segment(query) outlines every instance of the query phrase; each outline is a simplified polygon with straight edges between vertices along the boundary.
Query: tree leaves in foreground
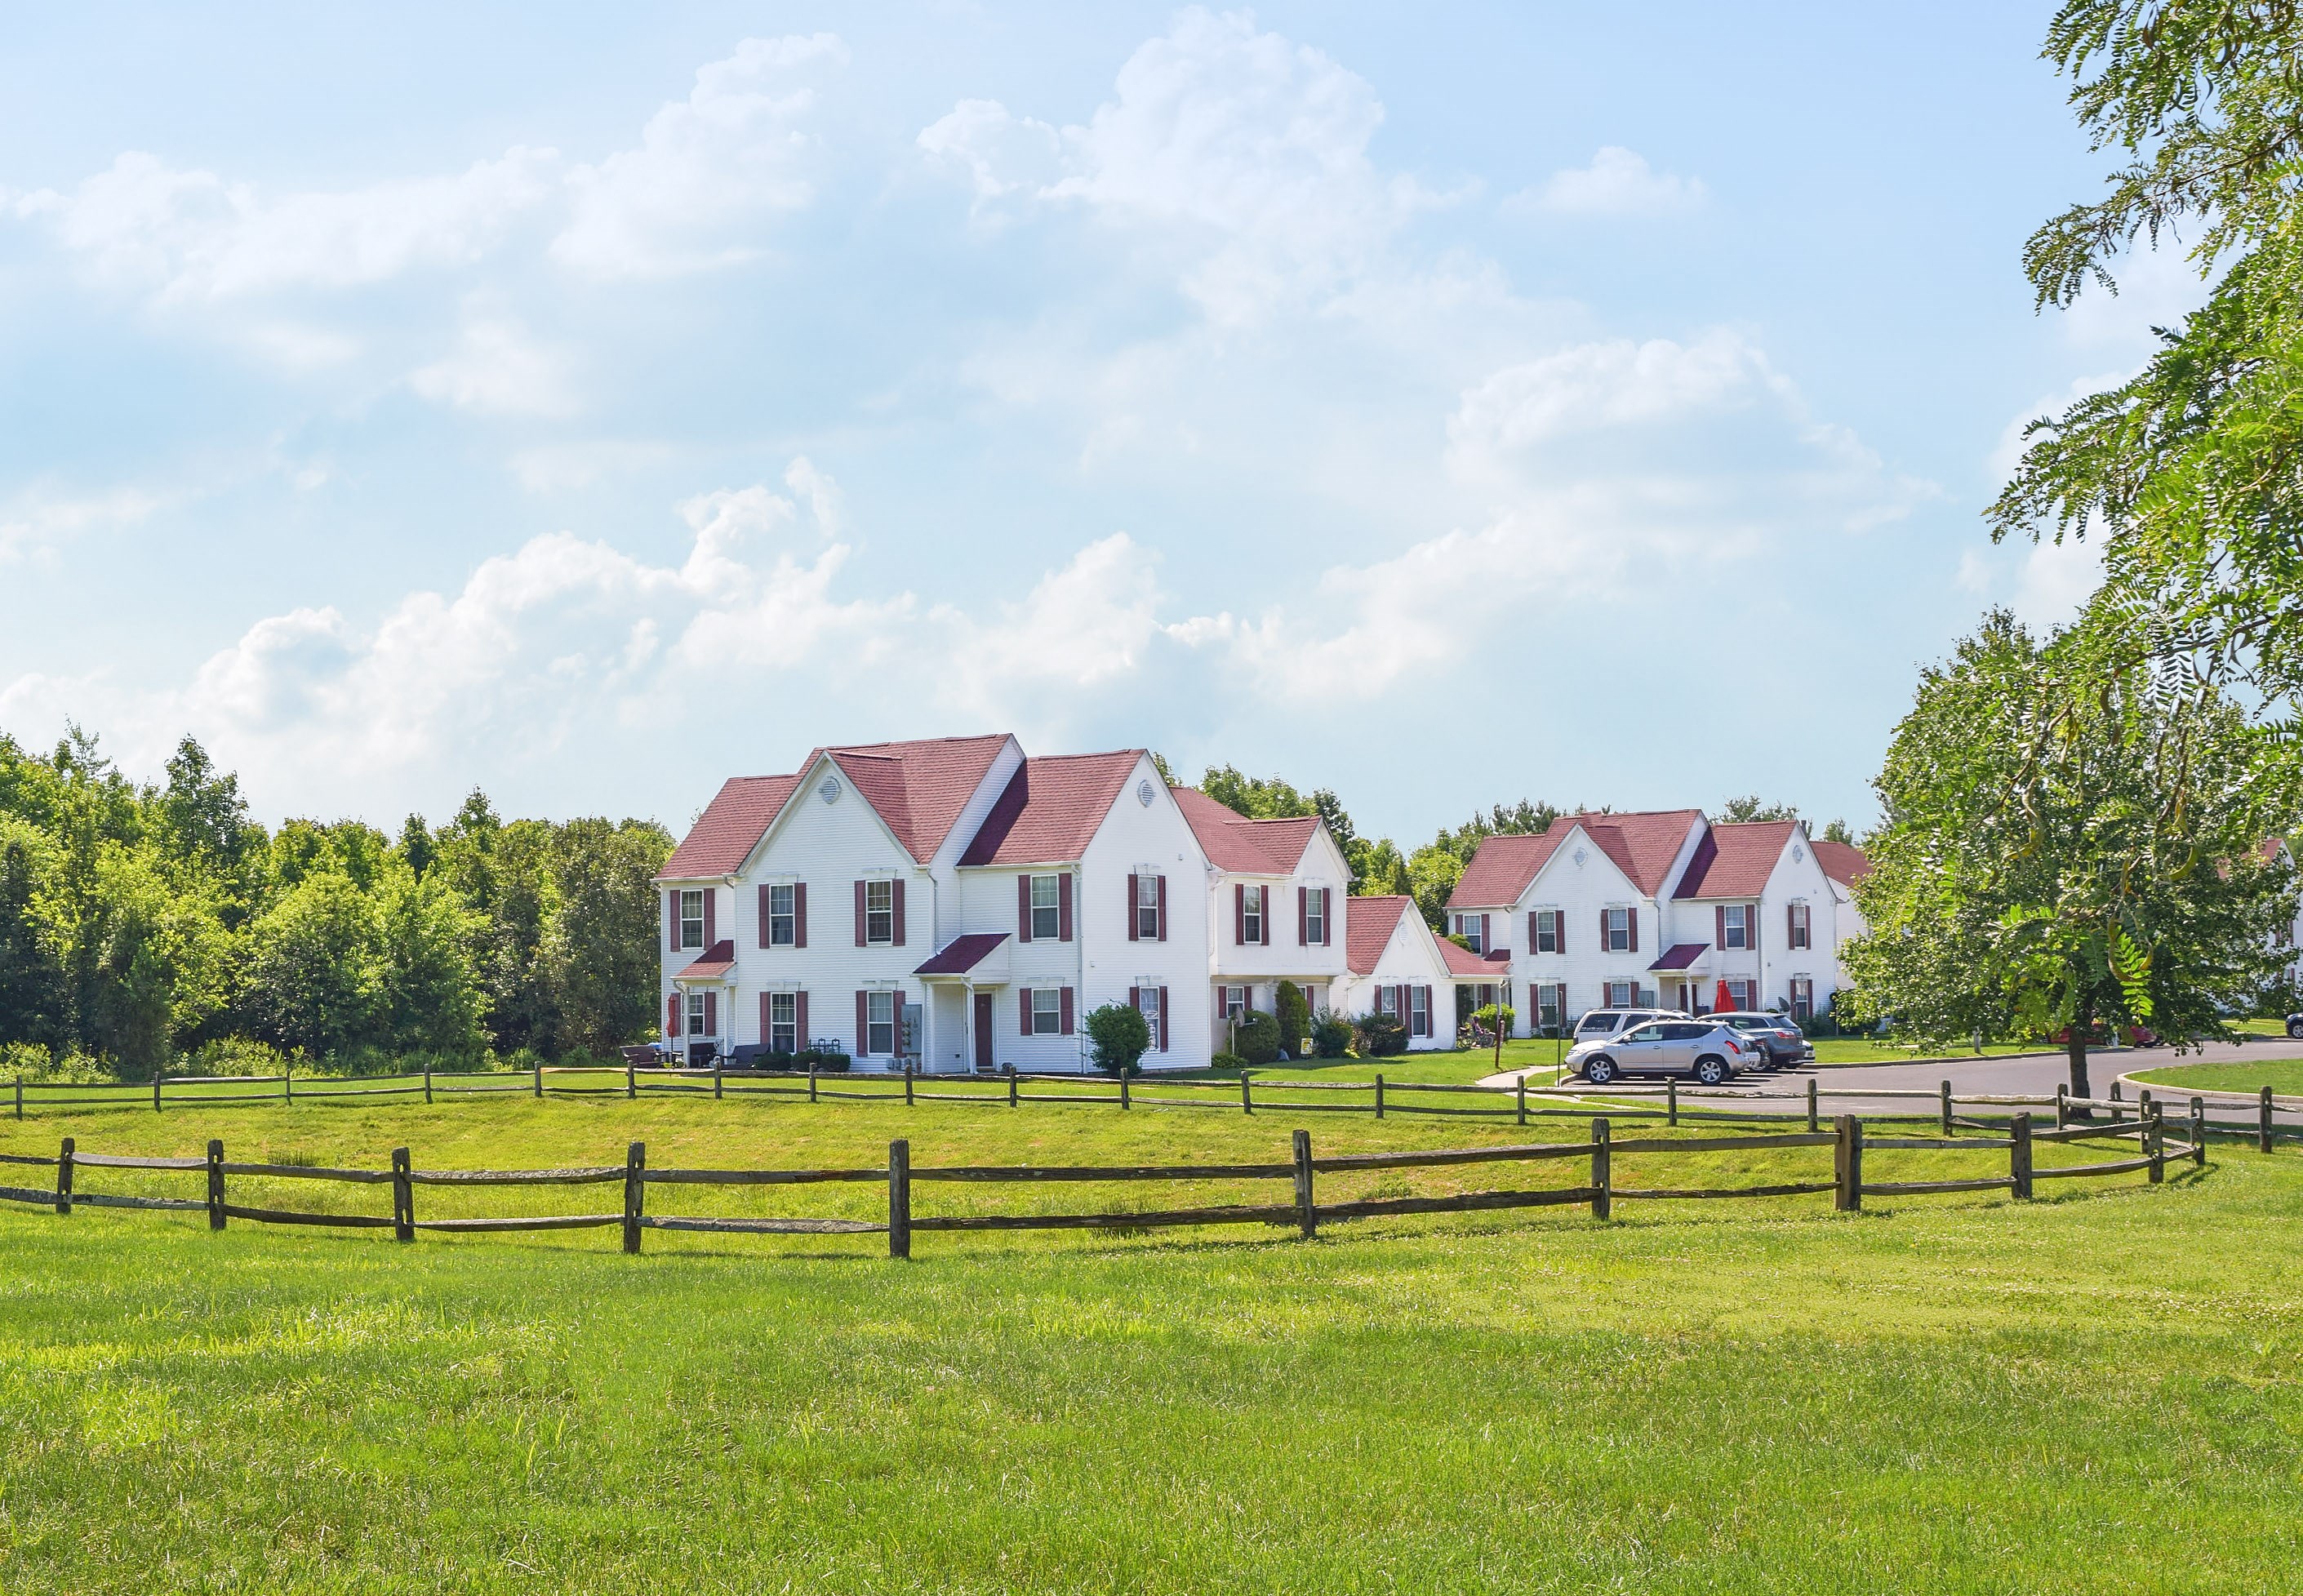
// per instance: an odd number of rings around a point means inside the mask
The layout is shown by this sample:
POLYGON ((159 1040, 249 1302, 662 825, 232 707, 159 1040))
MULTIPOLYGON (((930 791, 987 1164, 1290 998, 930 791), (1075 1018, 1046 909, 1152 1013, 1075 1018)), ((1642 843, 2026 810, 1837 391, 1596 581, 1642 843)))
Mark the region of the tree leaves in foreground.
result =
POLYGON ((2090 281, 2111 290, 2121 251, 2172 241, 2188 226, 2191 263, 2215 280, 2204 307, 2161 335, 2162 349, 2135 377, 2034 425, 2017 474, 1989 512, 1995 538, 2093 536, 2102 541, 2107 578, 2090 617, 2122 665, 2147 658, 2190 675, 2248 682, 2290 730, 2303 703, 2303 16, 2291 0, 2067 0, 2050 27, 2045 55, 2075 82, 2071 100, 2094 146, 2125 157, 2101 200, 2073 206, 2032 236, 2023 263, 2040 305, 2068 306, 2090 281))
POLYGON ((1865 1018, 1889 1018, 1899 1031, 1928 1042, 2044 1034, 2069 1026, 2071 1090, 2089 1094, 2084 1040, 2095 1024, 2144 1026, 2178 1043, 2225 1034, 2225 1015, 2243 1011, 2282 974, 2294 907, 2295 874, 2282 854, 2264 846, 2295 812, 2296 785, 2287 755, 2210 688, 2170 698, 2145 671, 2105 663, 2083 629, 2041 644, 2000 611, 1943 666, 1927 671, 1876 782, 1885 820, 1867 842, 1873 869, 1854 889, 1869 930, 1843 950, 1865 1018))

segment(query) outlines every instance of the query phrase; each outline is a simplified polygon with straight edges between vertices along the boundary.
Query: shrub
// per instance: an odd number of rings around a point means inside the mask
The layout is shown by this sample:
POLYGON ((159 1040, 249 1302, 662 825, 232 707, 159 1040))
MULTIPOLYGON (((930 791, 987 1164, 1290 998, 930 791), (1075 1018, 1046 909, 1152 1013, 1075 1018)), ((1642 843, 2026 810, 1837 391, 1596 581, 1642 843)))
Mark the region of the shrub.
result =
MULTIPOLYGON (((289 1057, 264 1042, 236 1036, 213 1040, 178 1060, 173 1073, 198 1077, 280 1075, 289 1057)), ((307 1064, 299 1073, 318 1073, 307 1064)))
POLYGON ((1353 1028, 1349 1021, 1331 1012, 1312 1026, 1311 1038, 1314 1055, 1323 1059, 1338 1059, 1345 1056, 1353 1041, 1353 1028))
POLYGON ((1247 1068, 1247 1061, 1235 1053, 1219 1052, 1211 1057, 1211 1069, 1236 1071, 1247 1068))
POLYGON ((1405 1025, 1396 1016, 1372 1012, 1359 1018, 1354 1024, 1357 1050, 1362 1057, 1384 1057, 1400 1054, 1405 1051, 1407 1039, 1405 1025))
POLYGON ((1273 1016, 1258 1011, 1243 1015, 1235 1025, 1233 1043, 1234 1051, 1251 1066, 1269 1065, 1278 1057, 1281 1042, 1279 1023, 1273 1016))
POLYGON ((1279 1031, 1281 1048, 1289 1058, 1303 1057, 1303 1045, 1310 1023, 1310 1005, 1302 990, 1291 980, 1283 979, 1277 987, 1276 1018, 1279 1031))
MULTIPOLYGON (((1489 1004, 1474 1009, 1470 1018, 1472 1021, 1492 1034, 1496 1028, 1498 1012, 1497 1005, 1489 1004)), ((1509 1035, 1515 1021, 1515 1011, 1510 1005, 1500 1008, 1501 1023, 1505 1034, 1509 1035)))
POLYGON ((1143 1014, 1132 1005, 1109 1002, 1090 1012, 1084 1024, 1089 1041, 1090 1060, 1101 1070, 1121 1076, 1138 1073, 1141 1056, 1152 1046, 1150 1026, 1143 1014))
POLYGON ((802 1071, 813 1067, 822 1072, 837 1073, 848 1071, 852 1062, 851 1056, 833 1043, 819 1041, 792 1056, 792 1067, 802 1071))

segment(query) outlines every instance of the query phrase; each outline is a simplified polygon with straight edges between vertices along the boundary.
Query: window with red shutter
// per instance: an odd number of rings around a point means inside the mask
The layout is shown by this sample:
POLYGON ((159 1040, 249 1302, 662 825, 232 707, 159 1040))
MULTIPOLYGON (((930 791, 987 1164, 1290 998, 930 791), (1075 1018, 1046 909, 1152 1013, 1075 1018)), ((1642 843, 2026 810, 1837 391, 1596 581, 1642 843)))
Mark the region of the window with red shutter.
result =
POLYGON ((1139 910, 1140 875, 1132 872, 1126 878, 1126 893, 1127 940, 1132 942, 1140 940, 1139 934, 1141 916, 1139 910))

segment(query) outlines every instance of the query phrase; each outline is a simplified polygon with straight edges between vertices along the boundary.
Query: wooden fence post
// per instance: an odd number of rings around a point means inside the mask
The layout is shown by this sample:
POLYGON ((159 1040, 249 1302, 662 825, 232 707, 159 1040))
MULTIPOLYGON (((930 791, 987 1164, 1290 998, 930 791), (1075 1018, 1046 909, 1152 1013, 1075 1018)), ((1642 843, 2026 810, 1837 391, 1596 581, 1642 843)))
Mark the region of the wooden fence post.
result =
POLYGON ((212 1232, 225 1229, 227 1217, 224 1212, 225 1193, 224 1170, 224 1144, 220 1139, 211 1139, 207 1145, 207 1193, 209 1222, 212 1232))
POLYGON ((283 1064, 283 1103, 292 1104, 292 1061, 283 1064))
POLYGON ((1595 1118, 1591 1125, 1590 1183, 1592 1187, 1591 1212, 1594 1219, 1607 1221, 1612 1215, 1611 1127, 1606 1118, 1595 1118))
POLYGON ((2198 1095, 2193 1095, 2190 1100, 2189 1130, 2195 1166, 2204 1167, 2206 1161, 2206 1125, 2203 1099, 2198 1095))
POLYGON ((434 1093, 432 1077, 432 1067, 427 1056, 423 1071, 425 1101, 428 1107, 434 1102, 434 1093))
POLYGON ((2112 1123, 2116 1124, 2124 1122, 2122 1110, 2120 1105, 2122 1100, 2122 1095, 2119 1081, 2115 1077, 2109 1088, 2109 1099, 2112 1104, 2111 1112, 2112 1123))
POLYGON ((1515 1102, 1516 1123, 1523 1126, 1526 1124, 1526 1076, 1523 1070, 1515 1079, 1515 1102))
POLYGON ((392 1150, 394 1241, 405 1243, 414 1240, 414 1225, 411 1160, 409 1149, 404 1146, 392 1150))
POLYGON ((1240 1077, 1241 1096, 1241 1104, 1244 1114, 1253 1115, 1253 1110, 1250 1083, 1248 1071, 1243 1068, 1240 1077))
POLYGON ((818 1102, 818 1062, 812 1059, 808 1068, 808 1099, 811 1103, 818 1102))
MULTIPOLYGON (((23 1118, 24 1095, 23 1091, 23 1079, 21 1074, 15 1077, 14 1094, 15 1118, 21 1121, 23 1118)), ((2268 1102, 2268 1091, 2266 1087, 2266 1106, 2268 1102)))
POLYGON ((1947 1138, 1953 1134, 1953 1112, 1952 1084, 1947 1078, 1940 1083, 1940 1114, 1941 1134, 1947 1138))
POLYGON ((2033 1144, 2031 1137, 2031 1116, 2028 1110, 2013 1112, 2010 1124, 2011 1144, 2011 1172, 2013 1196, 2020 1200, 2029 1200, 2033 1194, 2033 1144))
POLYGON ((1819 1131, 1818 1111, 1818 1091, 1817 1079, 1811 1076, 1806 1085, 1807 1115, 1808 1130, 1811 1135, 1819 1131))
POLYGON ((2068 1083, 2059 1083, 2056 1088, 2055 1103, 2055 1128, 2059 1130, 2066 1127, 2068 1121, 2068 1083))
POLYGON ((723 1100, 723 1060, 715 1053, 713 1064, 713 1094, 715 1101, 723 1100))
POLYGON ((635 1141, 628 1144, 625 1178, 623 1216, 623 1251, 635 1255, 640 1252, 645 1186, 645 1149, 644 1142, 635 1141))
POLYGON ((153 1083, 153 1106, 156 1112, 161 1111, 162 1103, 162 1089, 164 1073, 156 1068, 153 1083))
POLYGON ((907 1107, 915 1105, 914 1069, 910 1060, 907 1060, 904 1065, 904 1078, 905 1102, 907 1107))
MULTIPOLYGON (((2263 1154, 2269 1154, 2273 1151, 2274 1111, 2273 1094, 2271 1086, 2265 1085, 2261 1090, 2259 1101, 2258 1150, 2263 1154)), ((21 1118, 21 1083, 19 1079, 19 1118, 21 1118)))
POLYGON ((1666 1098, 1667 1125, 1675 1127, 1678 1123, 1678 1085, 1676 1077, 1666 1079, 1666 1098))
POLYGON ((627 1064, 627 1099, 637 1099, 637 1086, 636 1066, 632 1061, 628 1060, 627 1064))
POLYGON ((1841 1114, 1836 1119, 1837 1141, 1835 1148, 1835 1170, 1836 1184, 1835 1207, 1839 1212, 1860 1212, 1861 1204, 1861 1128, 1860 1120, 1853 1114, 1841 1114))
POLYGON ((1374 1115, 1379 1119, 1385 1118, 1386 1110, 1384 1077, 1380 1071, 1374 1076, 1374 1115))
POLYGON ((1017 1072, 1015 1065, 1011 1063, 1004 1067, 1008 1080, 1008 1104, 1012 1108, 1018 1106, 1019 1102, 1017 1072))
POLYGON ((2151 1184, 2163 1184, 2164 1177, 2164 1119, 2158 1106, 2155 1105, 2148 1109, 2144 1138, 2149 1161, 2148 1178, 2151 1184))
POLYGON ((57 1169, 55 1209, 59 1215, 69 1216, 72 1212, 73 1156, 76 1144, 73 1137, 68 1136, 62 1138, 57 1169))
POLYGON ((1295 1196, 1301 1236, 1307 1240, 1315 1237, 1317 1227, 1311 1141, 1308 1130, 1297 1128, 1292 1134, 1295 1196))
POLYGON ((889 1220, 888 1223, 889 1248, 890 1259, 909 1260, 911 1250, 909 1186, 909 1141, 899 1138, 890 1143, 888 1171, 889 1220))
POLYGON ((533 1094, 536 1099, 541 1100, 544 1094, 542 1077, 543 1066, 540 1060, 533 1065, 533 1094))

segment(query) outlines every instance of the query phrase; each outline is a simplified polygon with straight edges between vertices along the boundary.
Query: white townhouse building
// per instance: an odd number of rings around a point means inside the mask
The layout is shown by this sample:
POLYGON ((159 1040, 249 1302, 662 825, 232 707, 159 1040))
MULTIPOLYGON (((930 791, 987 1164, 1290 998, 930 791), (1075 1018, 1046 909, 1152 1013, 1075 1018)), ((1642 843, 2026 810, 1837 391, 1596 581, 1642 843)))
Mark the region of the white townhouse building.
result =
POLYGON ((1518 1028, 1526 1034, 1605 1007, 1657 1006, 1703 1012, 1728 1006, 1786 1009, 1802 1018, 1820 1009, 1843 981, 1836 953, 1842 940, 1860 926, 1845 882, 1867 867, 1852 848, 1826 861, 1799 821, 1715 824, 1691 810, 1564 816, 1540 835, 1489 837, 1464 872, 1447 907, 1449 929, 1469 940, 1485 963, 1507 969, 1506 992, 1523 991, 1518 1028))
POLYGON ((1172 794, 1197 840, 1207 867, 1202 910, 1211 957, 1205 979, 1209 1044, 1214 1051, 1227 1051, 1229 1023, 1247 1011, 1275 1012, 1278 983, 1291 979, 1303 991, 1314 1016, 1337 1005, 1334 988, 1348 975, 1346 926, 1350 871, 1323 820, 1317 817, 1248 819, 1194 789, 1177 787, 1172 794))
POLYGON ((1085 1069, 1084 1014, 1110 1001, 1143 1011, 1153 1034, 1147 1068, 1204 1066, 1217 1044, 1227 1000, 1270 1009, 1277 979, 1296 977, 1319 1001, 1345 970, 1341 916, 1348 872, 1320 821, 1249 822, 1190 789, 1170 788, 1143 750, 1033 758, 1004 735, 814 749, 794 774, 729 780, 660 873, 665 924, 661 987, 666 1038, 695 1058, 749 1048, 788 1052, 815 1043, 849 1052, 863 1068, 1085 1069))
POLYGON ((1453 990, 1457 980, 1467 978, 1455 962, 1474 972, 1480 961, 1434 934, 1409 897, 1402 895, 1354 897, 1348 900, 1347 975, 1334 986, 1332 1002, 1338 1012, 1354 1017, 1379 1012, 1401 1017, 1405 1025, 1409 1051, 1452 1049, 1456 1033, 1453 990))

